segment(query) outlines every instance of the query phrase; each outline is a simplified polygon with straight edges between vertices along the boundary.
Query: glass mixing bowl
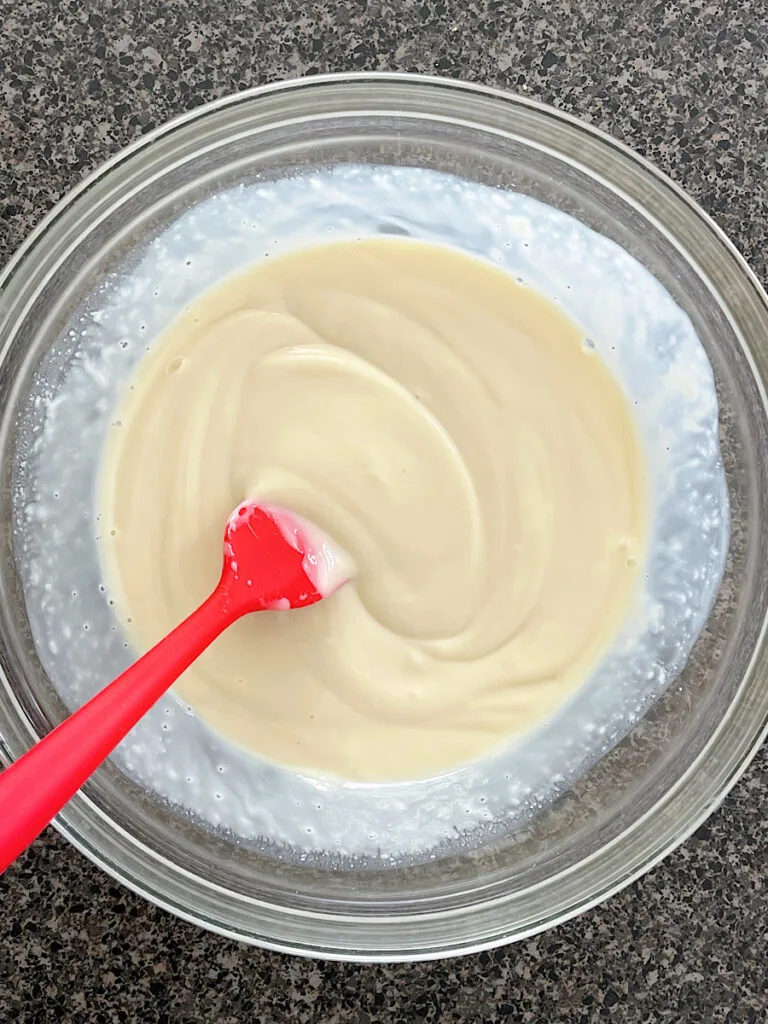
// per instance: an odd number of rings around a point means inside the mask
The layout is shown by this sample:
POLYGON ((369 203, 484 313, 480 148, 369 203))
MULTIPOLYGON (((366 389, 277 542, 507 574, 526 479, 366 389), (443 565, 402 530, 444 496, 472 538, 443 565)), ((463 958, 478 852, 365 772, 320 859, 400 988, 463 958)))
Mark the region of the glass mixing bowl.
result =
POLYGON ((532 819, 488 835, 468 849, 418 864, 348 870, 294 862, 218 835, 155 798, 108 761, 62 812, 56 826, 89 858, 144 897, 188 919, 232 937, 290 952, 357 960, 424 959, 461 953, 520 939, 575 915, 628 884, 688 836, 722 799, 762 740, 768 715, 765 650, 768 432, 764 387, 768 356, 768 304, 756 280, 722 233, 680 190, 632 152, 572 118, 527 100, 471 85, 413 76, 364 74, 321 77, 255 89, 196 110, 150 134, 106 164, 59 204, 27 241, 0 279, 0 391, 2 459, 0 585, 0 755, 9 762, 67 714, 36 653, 15 554, 12 493, 19 448, 19 413, 38 366, 79 304, 126 256, 201 199, 236 183, 281 176, 295 169, 353 162, 438 168, 469 180, 524 192, 572 215, 625 248, 657 277, 691 319, 713 365, 720 406, 721 443, 731 505, 731 534, 726 571, 714 608, 682 675, 627 736, 565 793, 532 819))

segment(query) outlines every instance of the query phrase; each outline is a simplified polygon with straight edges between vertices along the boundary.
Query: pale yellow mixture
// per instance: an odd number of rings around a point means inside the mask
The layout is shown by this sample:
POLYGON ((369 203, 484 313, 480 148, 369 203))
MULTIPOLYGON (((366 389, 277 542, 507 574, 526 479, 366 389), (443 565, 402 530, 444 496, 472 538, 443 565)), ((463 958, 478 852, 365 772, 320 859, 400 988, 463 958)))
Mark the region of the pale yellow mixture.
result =
POLYGON ((355 559, 357 578, 328 599, 306 610, 253 614, 230 628, 180 681, 177 688, 196 711, 229 738, 276 762, 356 780, 410 779, 430 775, 487 752, 545 717, 583 682, 627 616, 645 548, 646 508, 644 464, 627 401, 612 375, 573 323, 551 303, 496 268, 451 249, 404 240, 374 239, 320 246, 267 261, 201 296, 157 341, 142 362, 116 415, 104 456, 100 493, 104 562, 119 610, 140 649, 155 643, 210 593, 220 573, 224 524, 232 508, 247 497, 291 508, 329 533, 355 559))

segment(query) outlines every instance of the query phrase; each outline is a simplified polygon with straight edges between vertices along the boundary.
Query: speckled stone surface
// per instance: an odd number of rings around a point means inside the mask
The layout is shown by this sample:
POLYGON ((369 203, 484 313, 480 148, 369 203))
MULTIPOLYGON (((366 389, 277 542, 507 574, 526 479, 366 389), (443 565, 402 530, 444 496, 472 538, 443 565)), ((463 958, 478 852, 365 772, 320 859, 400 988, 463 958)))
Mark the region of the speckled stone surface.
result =
MULTIPOLYGON (((647 156, 688 190, 739 245, 765 284, 768 254, 768 17, 763 0, 609 2, 605 0, 281 0, 90 0, 4 0, 0 6, 0 260, 5 260, 47 209, 90 169, 146 130, 204 101, 259 83, 300 74, 349 69, 430 71, 520 91, 585 118, 647 156)), ((444 963, 383 968, 311 963, 238 946, 152 908, 93 868, 50 831, 0 881, 0 1022, 177 1022, 330 1024, 552 1022, 762 1022, 768 1020, 768 759, 763 751, 718 812, 684 846, 638 883, 576 921, 512 948, 444 963)))

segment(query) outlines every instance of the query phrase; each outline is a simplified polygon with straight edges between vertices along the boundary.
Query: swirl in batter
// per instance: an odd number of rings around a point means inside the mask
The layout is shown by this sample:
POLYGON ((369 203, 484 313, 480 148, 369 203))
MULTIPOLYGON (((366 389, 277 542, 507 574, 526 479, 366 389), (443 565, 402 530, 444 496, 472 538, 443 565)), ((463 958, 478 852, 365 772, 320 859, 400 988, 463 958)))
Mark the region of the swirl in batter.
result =
POLYGON ((587 677, 627 617, 645 549, 647 504, 644 462, 630 409, 618 383, 576 326, 556 306, 491 265, 451 249, 407 240, 368 239, 313 247, 263 262, 201 296, 155 343, 138 368, 117 412, 104 452, 99 495, 106 574, 120 614, 141 650, 156 642, 210 593, 220 572, 223 528, 229 513, 245 497, 287 507, 314 522, 354 558, 357 577, 328 600, 302 611, 259 613, 237 623, 178 681, 178 691, 206 721, 240 745, 284 765, 359 781, 408 779, 432 775, 485 753, 551 714, 587 677))

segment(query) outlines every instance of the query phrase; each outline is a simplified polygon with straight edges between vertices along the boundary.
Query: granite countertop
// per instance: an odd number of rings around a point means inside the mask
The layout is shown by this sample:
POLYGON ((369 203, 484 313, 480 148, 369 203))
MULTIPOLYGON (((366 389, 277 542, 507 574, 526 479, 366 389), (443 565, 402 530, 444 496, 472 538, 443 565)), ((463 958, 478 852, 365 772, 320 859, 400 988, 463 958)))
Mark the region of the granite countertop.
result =
MULTIPOLYGON (((235 90, 288 76, 344 69, 434 72, 519 91, 580 116, 638 150, 682 185, 722 225, 766 284, 768 205, 768 24, 764 0, 629 0, 315 0, 143 0, 3 0, 0 10, 0 261, 4 261, 55 201, 107 156, 170 116, 235 90)), ((768 1019, 768 829, 765 822, 768 762, 764 749, 714 817, 660 866, 605 905, 547 934, 506 949, 443 963, 371 967, 307 962, 248 948, 202 931, 145 903, 97 870, 50 830, 0 881, 0 1022, 165 1022, 374 1024, 378 1022, 591 1022, 610 1017, 617 1022, 762 1022, 768 1019)))

